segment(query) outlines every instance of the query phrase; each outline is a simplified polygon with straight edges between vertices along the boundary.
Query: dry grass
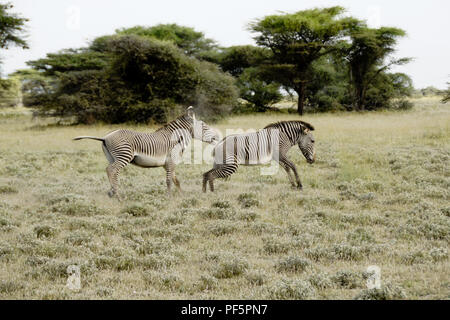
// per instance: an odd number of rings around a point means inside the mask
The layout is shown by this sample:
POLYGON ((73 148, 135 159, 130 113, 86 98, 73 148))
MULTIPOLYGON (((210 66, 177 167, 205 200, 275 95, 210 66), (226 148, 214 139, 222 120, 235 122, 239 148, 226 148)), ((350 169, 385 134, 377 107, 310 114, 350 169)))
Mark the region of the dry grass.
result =
MULTIPOLYGON (((35 120, 21 110, 0 110, 0 298, 7 299, 276 299, 449 299, 450 293, 448 252, 450 236, 449 176, 450 140, 450 106, 431 99, 420 99, 413 110, 405 112, 390 112, 310 115, 303 117, 316 127, 317 161, 310 167, 295 147, 289 153, 297 166, 304 186, 304 191, 292 190, 283 171, 271 176, 262 176, 258 167, 242 168, 228 181, 217 181, 215 194, 201 194, 201 175, 210 165, 180 165, 176 171, 185 192, 167 196, 163 169, 143 169, 131 166, 124 170, 121 179, 123 203, 109 199, 106 192, 109 188, 105 172, 106 162, 99 143, 94 141, 72 142, 71 138, 83 134, 101 136, 118 126, 54 126, 35 120), (370 264, 381 267, 382 289, 367 290, 365 271, 370 264), (71 263, 81 267, 81 290, 73 291, 66 288, 67 268, 71 263)), ((273 121, 295 119, 296 115, 268 114, 237 117, 217 124, 217 128, 260 128, 273 121)), ((136 130, 154 130, 139 125, 136 130)))

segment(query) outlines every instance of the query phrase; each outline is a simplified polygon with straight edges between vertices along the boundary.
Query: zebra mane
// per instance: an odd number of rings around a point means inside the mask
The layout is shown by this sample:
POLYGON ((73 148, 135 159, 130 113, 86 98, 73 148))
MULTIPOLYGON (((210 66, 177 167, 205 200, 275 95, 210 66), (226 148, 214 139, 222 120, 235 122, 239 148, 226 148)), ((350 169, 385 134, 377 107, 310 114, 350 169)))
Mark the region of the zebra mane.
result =
POLYGON ((310 124, 306 122, 298 120, 294 120, 292 121, 281 121, 270 124, 265 127, 264 128, 264 129, 269 128, 276 128, 283 129, 283 125, 286 124, 290 124, 288 123, 294 124, 292 123, 298 124, 301 126, 305 127, 311 131, 315 130, 314 129, 314 127, 310 124))
POLYGON ((170 122, 157 129, 155 132, 158 132, 166 129, 171 127, 171 125, 175 124, 179 124, 180 122, 180 120, 186 120, 187 117, 189 117, 185 114, 183 115, 182 115, 170 122))

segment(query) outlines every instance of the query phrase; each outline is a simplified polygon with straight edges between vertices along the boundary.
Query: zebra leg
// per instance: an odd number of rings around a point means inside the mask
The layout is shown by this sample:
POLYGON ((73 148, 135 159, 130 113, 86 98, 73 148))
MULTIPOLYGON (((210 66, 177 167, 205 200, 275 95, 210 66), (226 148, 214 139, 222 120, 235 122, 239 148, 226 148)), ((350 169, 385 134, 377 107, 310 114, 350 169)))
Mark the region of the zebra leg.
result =
MULTIPOLYGON (((286 165, 293 171, 297 185, 296 187, 301 190, 303 188, 297 171, 296 167, 294 163, 287 159, 283 159, 286 165)), ((292 183, 294 187, 295 187, 295 184, 292 183)))
POLYGON ((210 190, 212 193, 214 190, 214 186, 213 181, 217 178, 227 178, 237 171, 238 165, 236 162, 231 164, 226 164, 218 166, 210 170, 203 174, 203 192, 206 192, 206 186, 207 182, 209 182, 210 190))
POLYGON ((293 187, 295 188, 296 186, 293 178, 291 174, 291 167, 284 161, 286 160, 280 160, 280 162, 279 162, 281 165, 285 170, 288 176, 288 178, 292 186, 293 187))
POLYGON ((130 145, 124 145, 119 148, 109 151, 104 143, 102 146, 105 155, 110 163, 106 169, 107 174, 109 181, 111 185, 111 190, 107 193, 112 198, 115 194, 120 202, 121 198, 118 192, 118 177, 120 170, 130 163, 132 161, 133 157, 130 145))
POLYGON ((172 182, 179 188, 179 183, 175 176, 174 172, 175 166, 175 165, 172 160, 168 160, 164 166, 164 168, 166 171, 166 179, 167 189, 169 193, 171 192, 172 182))
POLYGON ((120 172, 120 171, 125 165, 118 161, 116 161, 112 163, 106 168, 106 171, 111 185, 111 189, 108 193, 109 197, 113 197, 115 194, 120 202, 121 198, 118 192, 118 176, 120 172))
MULTIPOLYGON (((210 186, 211 188, 211 183, 210 181, 213 180, 212 176, 212 172, 216 169, 212 169, 203 174, 203 183, 202 190, 205 194, 206 190, 208 181, 209 182, 210 182, 210 186)), ((213 188, 212 186, 212 190, 213 192, 213 188)))
POLYGON ((178 191, 181 191, 180 183, 175 174, 175 172, 173 172, 172 178, 173 182, 175 185, 178 191))

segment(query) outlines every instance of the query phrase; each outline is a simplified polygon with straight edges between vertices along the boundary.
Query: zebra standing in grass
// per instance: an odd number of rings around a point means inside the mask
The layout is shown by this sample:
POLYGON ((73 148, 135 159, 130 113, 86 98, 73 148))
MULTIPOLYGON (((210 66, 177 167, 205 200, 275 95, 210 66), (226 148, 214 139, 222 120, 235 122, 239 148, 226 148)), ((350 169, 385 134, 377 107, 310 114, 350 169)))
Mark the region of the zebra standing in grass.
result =
POLYGON ((107 193, 111 197, 116 196, 120 200, 118 192, 118 177, 120 170, 130 163, 142 167, 163 167, 166 171, 166 180, 168 191, 171 191, 172 181, 180 191, 180 184, 175 175, 175 165, 181 161, 181 157, 184 151, 189 144, 192 138, 199 139, 204 142, 213 143, 218 141, 218 136, 216 132, 202 121, 196 120, 192 105, 184 115, 169 123, 163 127, 152 133, 144 133, 123 129, 116 130, 109 133, 103 138, 87 136, 82 136, 74 138, 74 140, 87 139, 92 139, 102 141, 102 147, 109 164, 106 170, 111 186, 111 190, 107 193))
POLYGON ((313 163, 315 159, 314 137, 310 131, 314 131, 314 127, 308 123, 301 121, 284 121, 271 124, 256 132, 250 133, 231 135, 226 137, 214 147, 213 154, 214 160, 213 169, 210 170, 203 174, 203 192, 206 192, 206 186, 209 181, 210 190, 214 191, 213 181, 217 178, 226 178, 235 173, 239 165, 257 165, 269 163, 272 160, 277 161, 285 170, 293 187, 302 188, 295 164, 287 158, 287 154, 290 148, 297 143, 308 163, 313 163), (290 171, 293 171, 295 178, 295 183, 290 171))

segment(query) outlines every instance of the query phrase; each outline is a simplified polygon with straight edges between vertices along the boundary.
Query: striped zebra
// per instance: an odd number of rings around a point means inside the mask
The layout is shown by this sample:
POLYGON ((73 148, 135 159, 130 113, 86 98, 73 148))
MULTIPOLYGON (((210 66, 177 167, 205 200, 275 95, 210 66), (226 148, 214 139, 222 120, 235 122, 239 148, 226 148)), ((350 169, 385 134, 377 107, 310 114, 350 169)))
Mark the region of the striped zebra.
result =
POLYGON ((163 167, 166 171, 166 180, 168 191, 171 191, 172 181, 180 191, 180 184, 175 174, 175 165, 181 161, 182 154, 193 138, 209 143, 215 143, 219 140, 216 132, 202 121, 196 120, 192 105, 187 110, 185 114, 152 133, 144 133, 123 129, 116 130, 109 133, 103 138, 88 136, 80 136, 72 140, 91 139, 101 141, 103 151, 109 163, 106 170, 111 186, 111 190, 107 193, 111 197, 116 196, 120 200, 118 192, 118 177, 120 170, 130 163, 134 165, 146 168, 153 167, 163 167))
POLYGON ((213 181, 217 178, 227 178, 238 170, 239 165, 259 165, 268 163, 272 160, 277 161, 286 171, 290 182, 292 186, 302 190, 302 185, 295 164, 287 158, 287 154, 291 147, 297 143, 308 163, 313 163, 315 159, 314 137, 310 131, 314 131, 314 127, 308 123, 301 121, 284 121, 271 124, 256 132, 250 133, 231 135, 226 137, 215 146, 213 151, 214 163, 212 169, 203 174, 203 192, 206 192, 207 183, 209 182, 210 190, 214 191, 213 181), (291 169, 295 177, 295 182, 291 174, 291 169))

